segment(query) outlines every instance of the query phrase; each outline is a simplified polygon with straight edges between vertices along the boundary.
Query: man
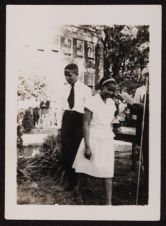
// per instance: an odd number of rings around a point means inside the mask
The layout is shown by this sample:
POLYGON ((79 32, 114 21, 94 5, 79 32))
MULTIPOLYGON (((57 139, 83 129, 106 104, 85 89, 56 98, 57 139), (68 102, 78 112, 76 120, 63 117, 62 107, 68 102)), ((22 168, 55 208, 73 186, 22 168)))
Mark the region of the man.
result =
POLYGON ((142 70, 143 84, 141 87, 137 88, 135 93, 134 100, 135 103, 144 103, 144 99, 146 94, 146 91, 149 80, 149 75, 148 68, 146 67, 142 70))
POLYGON ((65 78, 67 82, 64 88, 63 93, 62 105, 63 113, 61 129, 62 151, 63 167, 64 165, 65 175, 67 182, 66 190, 70 190, 74 188, 77 182, 76 174, 72 168, 72 165, 76 155, 78 148, 83 137, 83 118, 85 102, 91 97, 91 89, 87 86, 78 80, 78 67, 75 63, 71 63, 66 66, 64 70, 65 78))
POLYGON ((138 144, 141 144, 141 135, 142 137, 142 153, 143 157, 144 173, 144 189, 146 193, 148 200, 149 180, 149 89, 148 91, 149 83, 149 72, 147 67, 145 67, 142 71, 143 80, 144 84, 136 90, 134 98, 134 103, 133 108, 137 113, 136 133, 137 140, 138 144))
POLYGON ((136 128, 137 126, 136 136, 137 134, 138 143, 140 143, 140 139, 142 134, 142 122, 143 116, 144 104, 147 105, 148 105, 147 100, 146 98, 146 104, 145 102, 145 98, 147 93, 147 89, 149 81, 149 75, 148 68, 146 67, 142 70, 143 84, 141 87, 137 88, 135 94, 134 98, 134 102, 133 109, 136 109, 137 119, 136 128))
POLYGON ((146 193, 147 199, 148 202, 149 179, 149 93, 148 89, 149 83, 149 71, 147 67, 145 67, 142 71, 143 84, 141 87, 137 88, 135 94, 134 98, 128 97, 130 96, 126 93, 120 95, 120 97, 121 97, 126 100, 126 101, 129 105, 132 112, 132 114, 136 115, 136 141, 137 145, 141 146, 141 136, 142 138, 142 151, 144 170, 144 189, 146 193))

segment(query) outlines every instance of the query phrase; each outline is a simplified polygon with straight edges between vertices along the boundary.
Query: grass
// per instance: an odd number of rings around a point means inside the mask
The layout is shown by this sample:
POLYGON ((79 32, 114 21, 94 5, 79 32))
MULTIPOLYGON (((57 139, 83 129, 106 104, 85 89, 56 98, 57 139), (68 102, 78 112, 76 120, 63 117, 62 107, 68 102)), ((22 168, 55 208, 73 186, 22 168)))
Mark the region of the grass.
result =
MULTIPOLYGON (((49 175, 45 174, 41 177, 29 178, 30 179, 19 181, 17 189, 17 203, 21 205, 37 204, 38 205, 53 205, 57 204, 62 205, 80 205, 80 201, 73 194, 73 192, 64 192, 58 190, 62 186, 56 182, 55 177, 57 175, 49 175)), ((131 148, 124 147, 116 145, 117 150, 115 156, 115 173, 113 181, 113 194, 112 199, 113 205, 135 205, 137 184, 137 170, 132 172, 131 152, 131 148)), ((102 180, 97 178, 88 177, 88 187, 89 191, 84 196, 84 205, 103 205, 105 200, 102 180)), ((143 180, 141 175, 139 202, 140 205, 145 205, 147 202, 146 194, 143 190, 143 180)), ((38 148, 31 146, 29 148, 29 154, 32 153, 33 148, 38 148)), ((28 154, 28 148, 27 146, 23 153, 26 153, 26 157, 28 154)))

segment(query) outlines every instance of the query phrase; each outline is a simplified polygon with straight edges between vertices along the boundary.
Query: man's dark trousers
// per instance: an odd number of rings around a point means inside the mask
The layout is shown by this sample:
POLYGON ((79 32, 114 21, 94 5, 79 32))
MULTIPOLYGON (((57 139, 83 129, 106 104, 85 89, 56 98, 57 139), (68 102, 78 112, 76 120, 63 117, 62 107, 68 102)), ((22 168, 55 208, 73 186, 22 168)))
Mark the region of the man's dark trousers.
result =
POLYGON ((70 186, 72 187, 76 185, 77 181, 77 175, 72 167, 75 157, 81 141, 83 137, 83 114, 75 111, 65 111, 63 116, 62 123, 62 148, 63 164, 65 172, 65 176, 67 177, 69 185, 70 186))

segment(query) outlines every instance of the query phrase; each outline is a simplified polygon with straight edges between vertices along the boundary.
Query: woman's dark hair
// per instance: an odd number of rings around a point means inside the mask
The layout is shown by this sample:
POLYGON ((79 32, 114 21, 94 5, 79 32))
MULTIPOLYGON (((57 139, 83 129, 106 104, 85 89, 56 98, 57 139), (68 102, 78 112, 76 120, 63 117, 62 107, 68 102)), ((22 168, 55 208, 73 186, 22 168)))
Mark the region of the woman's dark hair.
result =
POLYGON ((115 84, 116 84, 115 79, 110 77, 111 76, 107 77, 103 77, 99 82, 96 87, 96 89, 99 89, 97 90, 101 89, 104 83, 106 84, 107 84, 107 81, 110 82, 114 83, 115 84), (106 83, 105 83, 105 82, 106 82, 106 83))

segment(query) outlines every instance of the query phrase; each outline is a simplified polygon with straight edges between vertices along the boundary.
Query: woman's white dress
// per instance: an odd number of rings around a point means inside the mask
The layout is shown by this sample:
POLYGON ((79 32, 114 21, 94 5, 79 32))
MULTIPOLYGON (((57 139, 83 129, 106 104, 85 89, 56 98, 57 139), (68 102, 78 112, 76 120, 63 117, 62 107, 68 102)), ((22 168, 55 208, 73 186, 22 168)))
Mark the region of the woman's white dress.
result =
POLYGON ((108 178, 113 177, 114 171, 114 134, 112 130, 111 123, 114 117, 114 112, 115 114, 116 109, 114 101, 110 98, 106 100, 106 103, 103 102, 99 93, 98 93, 89 100, 85 107, 92 112, 92 118, 90 124, 89 140, 90 146, 92 153, 90 160, 85 158, 84 154, 85 146, 84 139, 82 139, 81 143, 74 161, 73 166, 76 172, 80 173, 84 173, 95 177, 108 178))

